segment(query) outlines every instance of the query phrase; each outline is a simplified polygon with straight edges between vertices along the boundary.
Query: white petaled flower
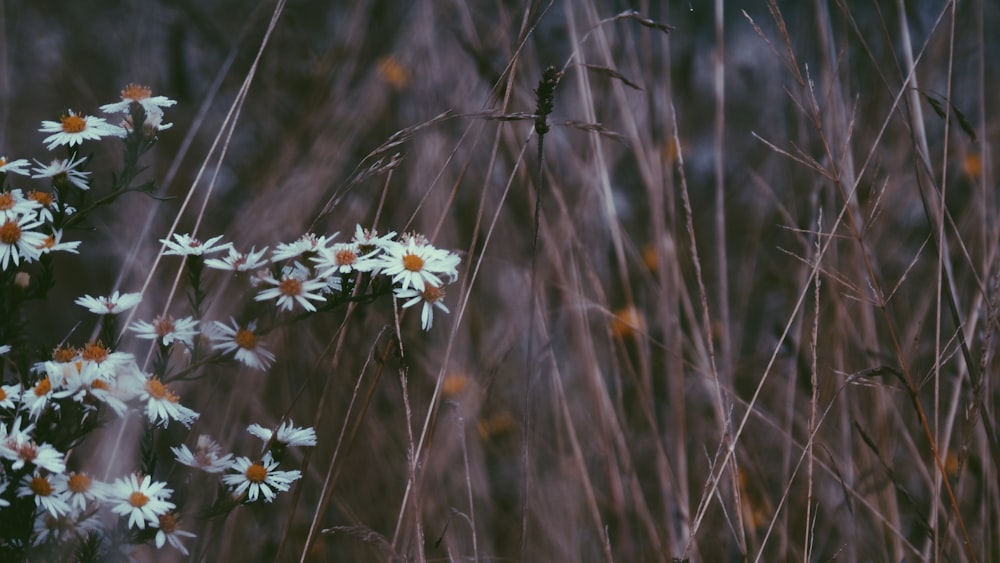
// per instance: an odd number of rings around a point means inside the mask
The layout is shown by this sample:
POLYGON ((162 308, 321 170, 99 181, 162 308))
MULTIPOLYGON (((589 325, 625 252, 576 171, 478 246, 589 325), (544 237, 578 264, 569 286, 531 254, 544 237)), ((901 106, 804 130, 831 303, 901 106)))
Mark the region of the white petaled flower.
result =
POLYGON ((52 223, 54 219, 53 212, 59 210, 59 203, 53 193, 43 191, 33 190, 28 193, 26 198, 38 204, 38 208, 35 210, 38 219, 46 223, 52 223))
POLYGON ((59 251, 70 252, 75 254, 79 253, 78 248, 82 241, 76 241, 62 242, 62 235, 63 233, 61 229, 55 229, 52 234, 48 235, 38 248, 39 252, 43 254, 59 251))
POLYGON ((0 345, 0 355, 5 355, 11 351, 11 349, 10 345, 0 345))
POLYGON ((213 258, 205 260, 205 265, 211 268, 225 270, 229 270, 235 272, 244 272, 257 269, 267 264, 268 260, 263 259, 264 254, 268 251, 267 246, 258 251, 253 248, 247 253, 238 252, 234 247, 230 246, 228 250, 228 255, 224 258, 213 258))
POLYGON ((391 231, 385 235, 379 236, 377 230, 373 229, 364 229, 360 224, 356 226, 355 234, 352 241, 360 246, 362 251, 367 253, 373 250, 384 248, 388 244, 392 242, 397 233, 395 231, 391 231))
MULTIPOLYGON (((20 384, 12 384, 10 385, 4 385, 0 386, 0 409, 4 409, 13 410, 16 404, 16 401, 19 401, 21 392, 20 384)), ((0 346, 0 354, 4 354, 10 349, 9 346, 0 346), (6 352, 2 348, 7 348, 6 352)))
POLYGON ((232 462, 233 454, 222 455, 221 447, 207 435, 201 434, 198 438, 194 453, 184 443, 179 447, 170 448, 179 463, 210 473, 220 473, 226 470, 232 462))
POLYGON ((70 507, 64 499, 65 490, 59 488, 59 483, 49 476, 36 472, 24 476, 17 492, 18 497, 33 496, 36 506, 45 510, 54 516, 64 515, 70 512, 70 507))
POLYGON ((147 524, 153 527, 159 527, 159 517, 176 508, 175 504, 167 500, 173 491, 167 488, 165 482, 153 482, 150 476, 144 476, 140 479, 137 474, 131 474, 125 477, 117 479, 108 489, 108 500, 113 503, 112 511, 117 514, 128 517, 128 528, 137 527, 144 530, 147 524))
POLYGON ((140 401, 146 401, 146 413, 151 423, 166 427, 170 419, 176 420, 188 427, 198 418, 199 414, 179 403, 179 397, 155 377, 148 379, 144 388, 139 397, 140 401))
POLYGON ((445 313, 449 313, 449 311, 442 301, 445 295, 443 288, 430 284, 426 284, 423 290, 419 292, 416 288, 406 289, 397 288, 394 293, 397 298, 407 300, 401 307, 408 308, 420 303, 424 304, 421 311, 421 322, 423 330, 429 330, 433 322, 433 308, 439 309, 445 313))
POLYGON ((248 426, 247 431, 251 434, 261 439, 266 444, 274 440, 273 444, 284 447, 315 446, 317 442, 315 430, 311 427, 299 428, 294 426, 292 420, 287 420, 277 428, 276 432, 271 429, 258 424, 252 424, 248 426))
POLYGON ((173 238, 176 240, 164 239, 159 240, 164 245, 166 249, 163 254, 168 255, 193 256, 200 256, 211 253, 225 250, 231 247, 231 243, 217 244, 223 237, 220 235, 209 239, 203 242, 187 234, 182 234, 174 233, 173 238))
POLYGON ((96 502, 105 500, 104 484, 96 481, 86 473, 80 472, 54 475, 52 479, 59 489, 65 491, 64 499, 73 510, 85 511, 91 502, 96 502))
POLYGON ((152 96, 152 92, 149 87, 136 84, 130 82, 121 92, 121 101, 100 106, 101 111, 105 113, 130 113, 130 107, 133 102, 141 105, 148 116, 162 116, 163 112, 163 108, 170 107, 176 104, 176 101, 163 96, 152 96))
POLYGON ((47 542, 55 544, 71 541, 77 538, 85 538, 92 532, 100 532, 102 528, 100 519, 96 517, 96 513, 82 514, 78 511, 72 509, 67 515, 55 516, 48 512, 41 512, 36 515, 34 524, 32 545, 39 546, 47 542))
POLYGON ((172 316, 156 316, 152 323, 137 321, 130 326, 130 330, 135 331, 138 338, 150 340, 160 340, 164 346, 169 346, 176 341, 180 342, 189 347, 193 347, 193 340, 199 333, 197 320, 190 316, 175 320, 172 316))
POLYGON ((142 293, 126 293, 120 294, 117 290, 110 296, 92 297, 88 295, 78 298, 74 302, 79 305, 86 308, 92 313, 99 315, 117 315, 134 307, 140 303, 142 298, 142 293))
POLYGON ((264 283, 274 286, 258 293, 255 297, 256 302, 272 299, 277 299, 277 306, 282 310, 292 310, 297 302, 306 311, 314 312, 316 308, 309 300, 324 302, 326 298, 318 292, 327 287, 327 281, 319 279, 310 279, 305 268, 295 267, 283 273, 280 280, 270 276, 263 279, 264 283))
POLYGON ((111 124, 102 118, 77 114, 70 110, 67 115, 61 117, 59 122, 49 121, 43 121, 39 132, 53 133, 44 139, 48 150, 52 150, 56 147, 62 145, 79 145, 86 140, 99 140, 106 136, 125 137, 126 131, 122 128, 111 124))
POLYGON ((15 220, 27 216, 33 219, 42 205, 38 202, 24 196, 22 190, 18 189, 13 189, 8 191, 0 191, 0 221, 15 220))
POLYGON ((312 259, 316 264, 316 268, 319 273, 317 277, 324 278, 337 274, 346 275, 355 271, 364 272, 371 271, 378 263, 373 259, 381 249, 376 248, 364 254, 358 242, 350 242, 348 243, 336 243, 319 251, 318 256, 312 259))
POLYGON ((41 221, 35 219, 34 213, 14 219, 0 219, 0 266, 5 271, 11 262, 15 266, 19 265, 22 259, 29 263, 38 259, 40 255, 39 247, 46 241, 46 235, 40 232, 30 230, 42 225, 41 221))
POLYGON ((1 497, 6 491, 9 485, 9 482, 2 478, 0 478, 0 508, 10 506, 10 502, 1 497))
POLYGON ((0 156, 0 173, 10 173, 22 175, 28 175, 28 171, 29 161, 26 159, 22 159, 8 160, 6 156, 0 156))
POLYGON ((16 472, 29 463, 37 467, 53 473, 60 473, 65 470, 64 456, 48 443, 36 444, 31 435, 35 425, 29 425, 22 430, 21 426, 21 418, 17 417, 14 422, 10 432, 7 432, 6 425, 0 423, 0 457, 13 461, 10 468, 16 472))
POLYGON ((380 257, 378 269, 379 273, 392 277, 392 283, 400 283, 403 290, 412 287, 422 292, 427 283, 439 287, 444 283, 439 276, 445 275, 452 279, 457 277, 457 265, 459 261, 457 256, 447 251, 439 249, 423 241, 423 237, 411 236, 405 242, 395 242, 388 244, 380 257))
POLYGON ((123 417, 129 408, 124 401, 118 396, 117 388, 112 385, 112 381, 116 380, 117 369, 109 371, 100 364, 89 361, 74 362, 76 369, 65 370, 64 385, 74 401, 83 404, 85 409, 92 409, 94 400, 102 402, 114 410, 118 416, 123 417))
POLYGON ((177 518, 175 513, 168 513, 159 516, 159 528, 155 537, 155 544, 158 549, 162 548, 167 542, 185 556, 190 555, 183 543, 181 538, 195 538, 195 534, 182 530, 177 527, 177 518))
POLYGON ((53 184, 59 187, 65 187, 67 182, 81 190, 85 191, 90 189, 87 179, 91 172, 80 171, 76 169, 82 164, 87 161, 87 157, 78 157, 80 158, 60 159, 55 159, 47 166, 36 160, 37 167, 33 170, 32 178, 51 178, 53 184))
POLYGON ((255 502, 262 494, 265 501, 270 502, 274 499, 279 491, 287 491, 292 483, 300 478, 302 473, 297 470, 285 471, 276 470, 278 464, 268 451, 259 462, 252 462, 248 457, 239 457, 231 464, 230 468, 234 473, 227 474, 222 477, 224 483, 231 487, 234 496, 240 497, 246 494, 249 502, 255 502))
POLYGON ((244 327, 231 318, 231 325, 227 325, 218 321, 214 321, 214 331, 210 336, 213 340, 213 349, 227 353, 234 352, 236 360, 250 367, 260 370, 266 370, 273 362, 275 358, 274 354, 262 347, 259 342, 259 336, 255 333, 257 322, 253 321, 244 327))
POLYGON ((35 420, 41 415, 51 403, 54 408, 58 409, 58 404, 52 402, 56 399, 60 399, 68 396, 72 394, 64 389, 58 389, 62 382, 56 382, 55 386, 48 377, 44 377, 36 383, 34 387, 24 389, 21 394, 20 401, 22 405, 22 410, 27 411, 29 418, 35 420))
POLYGON ((271 257, 271 262, 278 262, 297 257, 303 254, 310 253, 315 253, 326 246, 327 243, 337 236, 336 232, 328 238, 324 235, 318 237, 311 233, 306 233, 292 243, 280 243, 274 250, 271 257))

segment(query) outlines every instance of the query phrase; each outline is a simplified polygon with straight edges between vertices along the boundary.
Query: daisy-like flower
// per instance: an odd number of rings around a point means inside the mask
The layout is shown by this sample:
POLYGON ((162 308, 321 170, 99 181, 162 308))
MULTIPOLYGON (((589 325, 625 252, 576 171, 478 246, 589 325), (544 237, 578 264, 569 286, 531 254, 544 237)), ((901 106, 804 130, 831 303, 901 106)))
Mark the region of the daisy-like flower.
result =
POLYGON ((140 394, 139 399, 146 402, 146 413, 151 423, 166 427, 170 419, 176 420, 189 427, 194 420, 198 418, 199 414, 179 403, 179 397, 157 378, 153 377, 147 380, 144 390, 140 394))
POLYGON ((205 265, 211 268, 236 272, 244 272, 260 268, 269 262, 262 258, 269 248, 265 247, 258 251, 253 248, 247 253, 241 253, 231 246, 228 248, 228 256, 220 259, 217 258, 205 259, 205 265))
POLYGON ((52 252, 61 251, 70 252, 75 254, 79 253, 78 248, 82 241, 74 241, 62 242, 62 229, 55 229, 52 234, 48 235, 42 243, 38 247, 40 254, 47 254, 52 252))
POLYGON ((275 358, 274 354, 262 347, 259 342, 259 336, 255 333, 257 322, 253 321, 246 326, 242 326, 231 318, 231 324, 227 325, 218 321, 214 321, 214 331, 210 336, 214 341, 213 348, 227 353, 234 352, 236 360, 250 367, 260 370, 266 370, 273 362, 275 358))
POLYGON ((170 448, 179 463, 210 473, 221 473, 227 469, 233 460, 233 454, 222 455, 222 448, 207 435, 203 434, 198 437, 194 453, 184 443, 179 447, 170 448))
POLYGON ((141 105, 148 116, 154 115, 162 116, 163 112, 162 108, 174 106, 177 102, 164 96, 152 96, 152 92, 149 87, 130 83, 121 92, 121 101, 100 106, 101 111, 105 113, 130 113, 130 107, 133 102, 141 105))
MULTIPOLYGON (((10 410, 14 409, 16 403, 14 402, 20 399, 21 389, 20 384, 13 384, 9 385, 4 385, 0 386, 0 409, 6 409, 10 410)), ((4 347, 0 347, 1 351, 4 347)))
POLYGON ((403 290, 412 287, 422 292, 427 283, 441 288, 443 282, 439 276, 446 275, 453 280, 457 275, 458 257, 450 252, 436 248, 417 236, 411 236, 404 242, 394 242, 387 245, 379 261, 379 272, 392 278, 393 283, 400 283, 403 290))
POLYGON ((360 244, 355 242, 336 243, 329 247, 320 250, 317 257, 313 258, 319 273, 317 277, 324 278, 337 274, 346 275, 355 271, 366 272, 371 271, 377 264, 373 257, 381 250, 376 248, 366 253, 362 251, 360 244))
POLYGON ((173 492, 164 482, 153 482, 150 476, 144 476, 140 479, 137 474, 131 474, 123 478, 117 479, 110 487, 108 491, 108 500, 113 503, 112 511, 122 516, 129 516, 128 528, 137 527, 142 530, 148 525, 155 527, 159 526, 159 517, 176 508, 175 504, 167 500, 173 492))
POLYGON ((48 144, 46 149, 51 150, 61 145, 73 146, 82 144, 83 140, 97 140, 109 136, 124 137, 126 133, 123 128, 110 124, 102 118, 77 114, 70 110, 67 115, 63 115, 59 122, 49 121, 43 121, 39 132, 53 133, 42 141, 48 144))
POLYGON ((383 248, 387 245, 392 242, 397 233, 395 231, 391 231, 385 235, 379 236, 377 230, 373 229, 364 229, 359 223, 356 228, 352 242, 357 243, 361 248, 362 252, 368 253, 374 250, 383 248))
POLYGON ((84 515, 72 509, 67 515, 55 516, 48 512, 37 513, 33 528, 34 536, 32 544, 38 546, 47 542, 58 543, 69 541, 75 538, 85 538, 92 532, 99 532, 101 528, 100 520, 93 514, 84 515))
POLYGON ((251 434, 259 438, 266 444, 270 443, 273 437, 272 446, 284 447, 315 446, 317 442, 315 430, 311 427, 302 428, 294 427, 292 420, 287 420, 278 427, 276 431, 258 424, 252 424, 248 426, 247 431, 251 434))
POLYGON ((292 310, 297 302, 304 309, 311 312, 317 310, 310 300, 324 302, 325 297, 318 292, 327 287, 327 281, 319 279, 310 279, 308 270, 303 267, 294 267, 282 274, 280 281, 272 276, 264 278, 265 283, 273 286, 258 293, 255 297, 256 302, 272 299, 277 299, 277 306, 282 310, 292 310))
POLYGON ((71 185, 76 187, 81 190, 85 191, 90 189, 86 179, 91 173, 76 169, 87 161, 87 157, 78 157, 80 158, 60 159, 55 159, 47 166, 36 160, 37 165, 32 172, 32 178, 51 178, 53 184, 59 188, 65 188, 71 185))
POLYGON ((24 196, 22 190, 18 189, 14 189, 9 191, 0 191, 0 221, 13 220, 27 216, 34 219, 41 206, 38 202, 24 196))
POLYGON ((158 340, 165 346, 169 346, 176 341, 180 342, 189 347, 193 347, 193 340, 199 333, 197 320, 190 316, 175 320, 172 316, 156 316, 152 323, 137 321, 130 326, 130 330, 136 332, 139 339, 158 340))
POLYGON ((33 474, 25 475, 17 492, 19 497, 33 496, 36 506, 44 509, 54 516, 64 515, 70 512, 70 507, 63 498, 65 490, 60 488, 60 483, 50 476, 43 475, 37 471, 33 474))
POLYGON ((65 491, 64 499, 70 507, 76 510, 84 511, 92 501, 101 501, 105 500, 104 485, 83 472, 71 472, 73 473, 53 475, 52 480, 58 489, 65 491))
POLYGON ((0 173, 12 173, 22 175, 28 175, 28 171, 29 161, 26 159, 22 159, 8 160, 6 156, 0 156, 0 173))
MULTIPOLYGON (((52 381, 47 377, 43 377, 32 387, 22 391, 20 399, 23 410, 27 411, 29 419, 36 420, 55 399, 60 399, 69 395, 65 390, 58 390, 53 385, 52 381)), ((58 404, 53 404, 54 407, 58 409, 58 404)))
POLYGON ((167 239, 161 239, 160 242, 164 244, 165 248, 163 255, 199 256, 228 249, 231 247, 231 243, 217 244, 223 237, 220 235, 203 242, 187 234, 182 234, 174 233, 174 241, 167 239))
POLYGON ((190 554, 182 543, 182 538, 195 538, 195 534, 182 530, 177 527, 177 516, 175 512, 159 515, 159 529, 156 534, 155 539, 155 544, 158 549, 162 548, 167 542, 184 555, 186 556, 190 554))
POLYGON ((93 297, 86 295, 75 300, 74 303, 86 308, 93 314, 102 315, 116 315, 133 308, 141 302, 142 297, 141 293, 120 293, 116 291, 110 296, 93 297))
POLYGON ((8 345, 0 345, 0 356, 5 355, 11 351, 11 347, 8 345))
POLYGON ((255 502, 261 494, 266 502, 271 502, 276 496, 278 491, 287 491, 292 483, 301 477, 301 472, 297 470, 285 471, 276 470, 278 464, 268 451, 259 462, 252 462, 248 457, 239 457, 231 464, 230 468, 234 473, 227 474, 222 477, 223 482, 232 488, 233 495, 241 498, 245 493, 249 502, 255 502))
POLYGON ((406 308, 422 303, 421 320, 422 327, 425 331, 431 328, 433 320, 433 312, 434 308, 439 309, 445 313, 449 313, 448 309, 444 304, 442 300, 445 295, 445 291, 441 287, 428 283, 421 292, 414 288, 406 289, 397 288, 394 293, 397 298, 407 300, 401 307, 406 308))
POLYGON ((337 236, 338 232, 328 237, 324 235, 318 237, 311 233, 306 233, 294 242, 290 243, 280 243, 274 250, 271 257, 271 262, 278 262, 297 257, 303 254, 310 253, 315 253, 326 246, 327 243, 337 236))
MULTIPOLYGON (((123 417, 129 408, 119 396, 120 394, 118 387, 112 385, 111 380, 116 379, 114 370, 110 371, 103 369, 101 365, 91 361, 79 361, 73 363, 71 369, 64 369, 65 375, 64 385, 74 401, 84 404, 85 408, 92 409, 96 400, 107 405, 115 411, 118 416, 123 417), (105 376, 110 373, 110 377, 105 376)), ((139 393, 129 393, 129 398, 139 393)))
POLYGON ((54 219, 53 212, 58 210, 59 205, 54 194, 50 192, 31 190, 25 198, 38 204, 38 208, 35 211, 37 215, 38 219, 46 223, 52 223, 54 219))
POLYGON ((63 455, 50 445, 44 443, 39 445, 34 442, 31 434, 35 426, 30 424, 26 428, 21 429, 21 418, 17 417, 14 422, 10 432, 8 432, 5 424, 0 423, 0 457, 14 461, 10 468, 16 472, 29 463, 53 473, 61 473, 65 468, 63 455))
POLYGON ((32 262, 40 256, 39 248, 44 242, 47 236, 42 233, 30 230, 43 224, 34 218, 34 213, 14 219, 0 220, 0 266, 5 271, 10 263, 17 266, 22 259, 26 262, 32 262))

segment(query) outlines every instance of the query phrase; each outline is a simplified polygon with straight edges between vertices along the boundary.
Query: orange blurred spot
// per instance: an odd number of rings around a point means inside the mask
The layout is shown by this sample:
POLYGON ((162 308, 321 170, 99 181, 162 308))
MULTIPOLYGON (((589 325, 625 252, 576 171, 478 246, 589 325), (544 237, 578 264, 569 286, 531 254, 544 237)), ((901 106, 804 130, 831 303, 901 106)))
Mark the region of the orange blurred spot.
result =
POLYGON ((962 161, 962 172, 971 179, 976 180, 981 177, 983 165, 981 155, 975 152, 971 152, 966 154, 962 161))
POLYGON ((646 244, 642 250, 642 260, 647 269, 653 272, 657 271, 659 266, 659 258, 656 246, 652 244, 646 244))
POLYGON ((378 69, 381 76, 395 89, 399 90, 405 88, 409 81, 409 76, 407 71, 398 60, 391 56, 387 56, 380 59, 378 63, 378 69))
POLYGON ((462 393, 468 385, 468 377, 463 374, 450 374, 446 376, 442 386, 442 392, 446 398, 453 398, 462 393))
POLYGON ((629 306, 616 311, 612 320, 611 329, 614 336, 622 338, 635 336, 640 332, 645 331, 645 323, 643 314, 634 306, 629 306))

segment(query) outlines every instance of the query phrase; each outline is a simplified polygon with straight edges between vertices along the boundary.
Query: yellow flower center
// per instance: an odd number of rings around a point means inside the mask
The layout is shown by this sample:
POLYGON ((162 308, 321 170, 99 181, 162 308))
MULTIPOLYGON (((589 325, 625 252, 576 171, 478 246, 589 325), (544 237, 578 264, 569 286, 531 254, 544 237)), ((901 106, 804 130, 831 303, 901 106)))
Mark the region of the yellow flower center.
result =
POLYGON ((245 349, 252 350, 257 347, 257 336, 252 331, 245 329, 239 329, 235 335, 234 340, 238 346, 245 349))
POLYGON ((70 115, 61 117, 61 122, 62 128, 65 133, 79 133, 85 130, 87 125, 85 119, 79 115, 70 115))
POLYGON ((135 491, 130 494, 128 502, 132 507, 140 508, 146 505, 149 501, 148 497, 141 492, 135 491))
POLYGON ((82 493, 87 491, 91 488, 92 480, 89 476, 81 473, 75 473, 68 479, 67 488, 74 493, 82 493))
POLYGON ((140 101, 151 97, 151 89, 148 87, 130 83, 122 90, 121 95, 122 99, 125 99, 135 101, 140 101))
POLYGON ((283 295, 296 296, 302 294, 302 285, 301 281, 293 277, 289 277, 280 281, 278 286, 279 290, 283 295))
POLYGON ((403 267, 407 270, 413 272, 419 272, 423 268, 424 264, 424 260, 420 257, 414 254, 407 254, 402 258, 403 267))
POLYGON ((109 349, 103 346, 102 342, 99 341, 95 342, 90 342, 85 345, 82 353, 82 357, 84 360, 88 360, 100 363, 104 361, 108 358, 110 351, 109 349))
POLYGON ((353 251, 348 249, 344 249, 337 252, 335 256, 336 262, 339 265, 347 265, 354 264, 357 260, 357 255, 353 251))
POLYGON ((38 397, 41 397, 47 394, 51 391, 51 383, 47 377, 39 381, 33 390, 35 395, 38 397))
POLYGON ((0 193, 0 210, 5 210, 13 208, 14 204, 14 198, 12 193, 8 192, 0 193))
POLYGON ((50 496, 52 493, 52 487, 47 478, 36 476, 29 482, 29 488, 36 496, 50 496))
POLYGON ((15 222, 8 219, 0 228, 0 242, 9 245, 13 245, 21 239, 21 227, 15 222))
POLYGON ((268 473, 266 468, 260 463, 254 463, 245 470, 245 475, 248 480, 253 483, 261 483, 265 481, 268 473))

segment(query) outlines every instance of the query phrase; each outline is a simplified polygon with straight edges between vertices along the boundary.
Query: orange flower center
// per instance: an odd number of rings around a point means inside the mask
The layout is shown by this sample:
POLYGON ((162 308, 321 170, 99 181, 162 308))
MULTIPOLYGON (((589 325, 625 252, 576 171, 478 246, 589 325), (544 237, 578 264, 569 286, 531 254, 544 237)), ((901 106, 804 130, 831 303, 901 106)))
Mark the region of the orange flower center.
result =
POLYGON ((84 360, 88 360, 100 363, 104 361, 108 358, 110 351, 108 348, 104 347, 100 341, 95 342, 90 342, 85 345, 82 353, 82 357, 84 360))
POLYGON ((344 249, 337 252, 335 256, 336 262, 339 265, 347 265, 354 264, 357 260, 357 255, 353 251, 348 249, 344 249))
POLYGON ((56 244, 56 240, 54 235, 49 235, 43 242, 38 245, 38 248, 45 248, 52 249, 56 244))
POLYGON ((37 458, 37 448, 33 442, 25 442, 17 449, 17 454, 20 459, 25 461, 32 462, 37 458))
POLYGON ((141 492, 135 491, 130 494, 128 503, 133 507, 140 508, 146 505, 149 501, 148 497, 141 492))
POLYGON ((171 318, 167 317, 158 317, 154 323, 157 336, 165 336, 171 333, 175 330, 175 326, 171 318))
POLYGON ((151 89, 148 87, 130 83, 121 91, 121 98, 136 101, 140 101, 151 97, 151 89))
POLYGON ((6 400, 7 396, 4 390, 0 386, 0 401, 6 400))
POLYGON ((78 352, 74 348, 66 346, 68 347, 59 347, 53 351, 53 360, 60 363, 65 363, 73 360, 76 356, 78 352))
POLYGON ((8 245, 12 245, 18 242, 21 238, 21 227, 15 222, 8 219, 0 228, 0 242, 8 245))
POLYGON ((238 346, 245 349, 252 350, 257 347, 257 336, 252 331, 245 329, 239 329, 235 335, 234 340, 238 346))
POLYGON ((68 479, 67 488, 74 493, 82 493, 88 491, 90 488, 93 480, 87 475, 80 473, 75 473, 68 479))
POLYGON ((13 208, 14 204, 14 198, 12 193, 8 192, 0 193, 0 210, 5 210, 13 208))
POLYGON ((420 257, 414 254, 407 254, 402 258, 403 266, 406 270, 413 272, 419 272, 423 268, 424 264, 424 260, 420 257))
POLYGON ((278 286, 279 290, 283 295, 296 296, 301 294, 302 290, 302 285, 301 281, 293 277, 282 279, 278 286))
POLYGON ((250 482, 257 483, 261 483, 265 481, 268 473, 266 468, 261 463, 255 463, 246 468, 245 475, 250 482))
POLYGON ((163 514, 159 516, 159 528, 166 534, 170 534, 176 530, 177 524, 176 517, 172 514, 163 514))
POLYGON ((444 297, 445 291, 441 288, 439 288, 430 284, 425 284, 425 288, 422 294, 424 300, 429 303, 433 303, 440 299, 444 297))
POLYGON ((70 115, 61 117, 61 122, 62 128, 65 133, 79 133, 85 130, 87 125, 85 119, 78 115, 70 115))
POLYGON ((101 379, 95 379, 90 384, 92 389, 96 389, 100 390, 109 391, 111 386, 105 381, 101 379))
POLYGON ((51 391, 51 385, 50 380, 46 377, 39 381, 34 389, 34 393, 37 397, 41 397, 47 394, 51 391))
POLYGON ((52 493, 52 487, 47 478, 36 476, 31 481, 29 484, 29 488, 36 496, 50 496, 52 493))
POLYGON ((157 400, 165 400, 176 404, 179 400, 178 396, 169 390, 164 384, 154 377, 148 380, 146 384, 146 389, 150 396, 157 400))
MULTIPOLYGON (((54 201, 54 195, 48 192, 35 191, 30 192, 28 197, 33 200, 46 207, 50 206, 54 201)), ((2 201, 2 196, 0 196, 0 201, 2 201)))

